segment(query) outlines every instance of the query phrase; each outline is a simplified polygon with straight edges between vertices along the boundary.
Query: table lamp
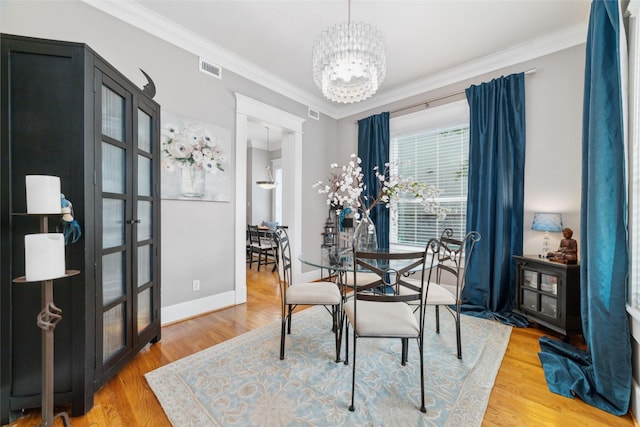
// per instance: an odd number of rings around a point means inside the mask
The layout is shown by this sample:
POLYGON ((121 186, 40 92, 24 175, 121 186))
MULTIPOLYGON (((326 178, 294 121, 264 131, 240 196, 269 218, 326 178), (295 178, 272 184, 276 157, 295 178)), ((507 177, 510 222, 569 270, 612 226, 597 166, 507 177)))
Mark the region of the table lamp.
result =
POLYGON ((534 214, 531 229, 537 231, 544 231, 545 233, 542 249, 541 257, 546 258, 549 250, 549 232, 561 232, 563 227, 562 222, 562 215, 559 213, 542 213, 538 212, 534 214))

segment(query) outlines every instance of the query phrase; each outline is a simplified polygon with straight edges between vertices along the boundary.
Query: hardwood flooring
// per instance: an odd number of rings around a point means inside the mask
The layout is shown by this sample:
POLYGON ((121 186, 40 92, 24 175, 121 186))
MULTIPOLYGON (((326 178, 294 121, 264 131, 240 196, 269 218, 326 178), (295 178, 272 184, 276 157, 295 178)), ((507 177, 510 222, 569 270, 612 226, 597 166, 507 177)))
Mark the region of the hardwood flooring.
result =
MULTIPOLYGON (((259 274, 254 265, 254 270, 247 270, 248 299, 246 304, 223 309, 174 324, 162 327, 162 340, 157 344, 145 347, 127 366, 95 394, 94 406, 86 415, 70 418, 73 427, 129 427, 144 426, 155 427, 170 426, 169 422, 143 376, 147 372, 203 349, 279 319, 279 292, 276 283, 278 276, 263 268, 259 274)), ((544 335, 558 337, 552 331, 532 328, 514 328, 491 394, 482 426, 638 426, 630 414, 618 417, 590 406, 577 398, 569 399, 549 392, 537 353, 539 349, 538 338, 544 335)), ((13 427, 32 426, 40 422, 40 410, 27 410, 16 420, 8 425, 13 427)), ((579 338, 574 338, 572 342, 579 346, 579 338)), ((56 420, 55 426, 63 425, 60 420, 56 420)))

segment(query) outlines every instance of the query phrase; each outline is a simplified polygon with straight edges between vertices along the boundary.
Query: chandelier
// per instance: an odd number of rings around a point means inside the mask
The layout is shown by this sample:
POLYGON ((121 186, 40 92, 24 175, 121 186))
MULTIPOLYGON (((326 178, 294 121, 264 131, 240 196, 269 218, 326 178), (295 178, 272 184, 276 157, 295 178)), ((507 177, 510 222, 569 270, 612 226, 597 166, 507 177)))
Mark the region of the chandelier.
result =
MULTIPOLYGON (((256 185, 263 189, 270 190, 274 189, 277 185, 275 181, 271 172, 271 169, 269 165, 266 166, 267 176, 268 176, 266 180, 260 180, 256 181, 256 185)), ((267 154, 271 153, 270 152, 269 137, 269 129, 270 128, 266 127, 267 133, 267 154)))
POLYGON ((322 32, 314 42, 313 49, 313 75, 314 81, 327 99, 340 103, 352 103, 364 100, 375 94, 379 86, 384 79, 386 72, 385 43, 382 33, 371 25, 359 22, 351 22, 350 4, 349 0, 348 21, 334 26, 322 32))

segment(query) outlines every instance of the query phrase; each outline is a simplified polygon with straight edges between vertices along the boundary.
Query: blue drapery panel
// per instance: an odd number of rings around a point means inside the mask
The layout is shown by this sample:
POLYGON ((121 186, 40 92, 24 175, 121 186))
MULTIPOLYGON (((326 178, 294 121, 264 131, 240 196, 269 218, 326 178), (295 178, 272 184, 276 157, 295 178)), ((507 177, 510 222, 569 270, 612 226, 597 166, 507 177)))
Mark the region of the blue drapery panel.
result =
POLYGON ((632 373, 629 328, 625 307, 628 258, 626 235, 626 193, 623 97, 627 96, 622 89, 620 53, 625 54, 627 46, 620 46, 620 35, 624 31, 620 21, 621 16, 618 1, 592 1, 587 41, 583 117, 581 219, 581 307, 583 334, 589 350, 585 352, 566 344, 544 337, 540 340, 541 350, 539 354, 550 391, 569 397, 578 396, 591 405, 618 415, 627 413, 630 396, 632 373))
MULTIPOLYGON (((364 177, 365 193, 375 199, 380 188, 380 184, 375 175, 374 167, 377 166, 380 173, 384 172, 385 164, 389 163, 390 136, 389 125, 389 112, 384 112, 358 121, 358 155, 362 161, 362 168, 364 177)), ((383 203, 379 203, 370 211, 370 216, 376 227, 376 234, 379 248, 389 248, 389 212, 383 203)), ((368 206, 363 208, 368 210, 368 206)))
POLYGON ((515 303, 515 265, 511 256, 522 255, 523 210, 525 146, 525 101, 524 72, 499 78, 465 90, 470 109, 470 139, 468 176, 467 231, 475 230, 480 232, 482 239, 467 267, 466 284, 462 294, 463 309, 465 313, 486 318, 496 318, 505 323, 521 326, 528 325, 524 317, 511 313, 515 303))

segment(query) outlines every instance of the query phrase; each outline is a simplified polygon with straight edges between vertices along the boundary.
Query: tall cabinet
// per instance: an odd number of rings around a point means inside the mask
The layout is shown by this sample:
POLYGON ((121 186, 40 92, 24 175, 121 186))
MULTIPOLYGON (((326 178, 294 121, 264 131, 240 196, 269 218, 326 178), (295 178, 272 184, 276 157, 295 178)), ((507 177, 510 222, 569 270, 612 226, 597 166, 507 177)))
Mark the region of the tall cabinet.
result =
MULTIPOLYGON (((1 34, 0 85, 0 422, 7 423, 12 410, 41 406, 40 331, 35 321, 40 308, 39 284, 12 284, 12 278, 24 275, 24 235, 38 232, 37 223, 22 215, 26 210, 25 175, 52 175, 61 177, 62 192, 73 204, 74 216, 83 230, 81 238, 65 247, 67 268, 82 270, 78 276, 57 281, 54 290, 56 305, 63 310, 63 319, 55 329, 55 405, 70 405, 72 415, 81 415, 93 406, 93 393, 117 372, 143 347, 160 339, 160 182, 159 157, 160 107, 145 90, 138 88, 85 44, 37 39, 1 34)), ((49 218, 49 230, 61 230, 60 218, 49 218)))

